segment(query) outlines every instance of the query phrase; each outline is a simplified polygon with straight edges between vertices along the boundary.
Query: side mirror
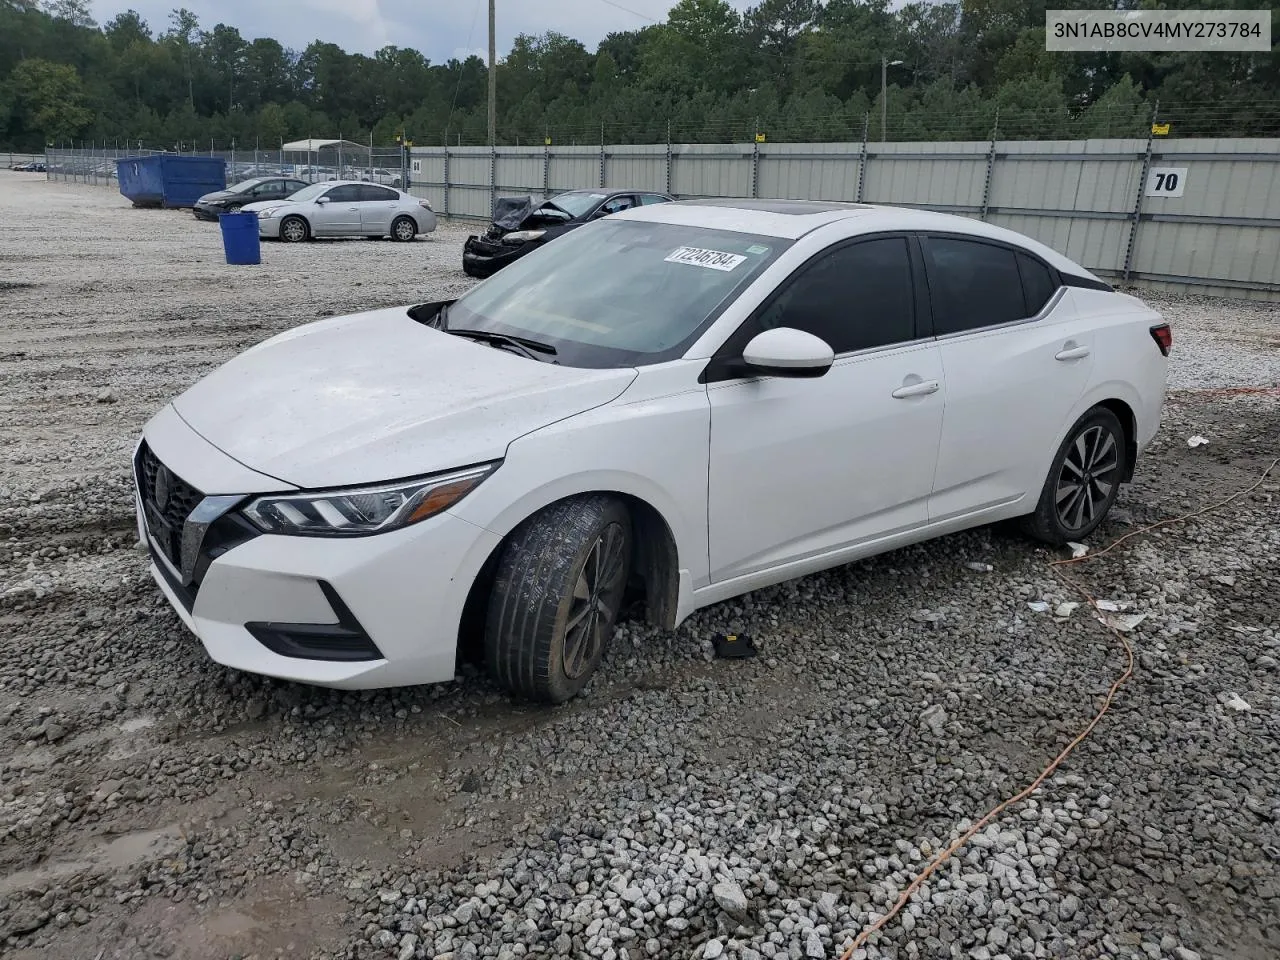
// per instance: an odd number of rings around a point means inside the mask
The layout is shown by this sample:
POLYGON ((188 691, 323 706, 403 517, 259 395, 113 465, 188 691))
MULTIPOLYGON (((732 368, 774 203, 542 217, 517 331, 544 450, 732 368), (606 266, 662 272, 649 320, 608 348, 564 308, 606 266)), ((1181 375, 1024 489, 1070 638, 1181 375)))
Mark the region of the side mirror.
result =
POLYGON ((753 338, 744 349, 743 360, 752 373, 778 377, 820 377, 829 370, 834 360, 833 350, 824 340, 796 328, 780 327, 764 331, 753 338))
POLYGON ((318 204, 326 204, 330 202, 330 198, 327 196, 320 196, 314 201, 318 204))

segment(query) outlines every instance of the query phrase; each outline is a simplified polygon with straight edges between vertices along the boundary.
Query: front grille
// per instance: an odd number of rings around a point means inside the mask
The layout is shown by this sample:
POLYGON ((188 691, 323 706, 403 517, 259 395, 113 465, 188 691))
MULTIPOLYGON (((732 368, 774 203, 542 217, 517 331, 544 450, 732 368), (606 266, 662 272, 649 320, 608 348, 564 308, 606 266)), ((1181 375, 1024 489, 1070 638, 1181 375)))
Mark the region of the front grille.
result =
POLYGON ((203 498, 203 494, 163 465, 144 441, 140 446, 135 463, 135 473, 147 528, 164 555, 176 569, 181 569, 181 548, 183 529, 188 517, 203 498))

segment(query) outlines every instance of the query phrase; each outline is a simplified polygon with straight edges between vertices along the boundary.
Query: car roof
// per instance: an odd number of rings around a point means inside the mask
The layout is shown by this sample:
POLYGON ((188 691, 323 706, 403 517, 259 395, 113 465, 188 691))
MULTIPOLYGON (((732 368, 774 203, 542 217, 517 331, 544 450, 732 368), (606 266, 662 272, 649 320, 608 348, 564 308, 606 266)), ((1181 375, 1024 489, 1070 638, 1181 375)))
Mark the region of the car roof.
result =
POLYGON ((625 194, 644 194, 664 196, 670 196, 661 190, 645 189, 630 187, 600 187, 598 188, 575 188, 561 191, 555 194, 551 194, 552 197, 571 193, 590 194, 597 194, 608 197, 625 194))
POLYGON ((643 206, 613 214, 613 218, 694 226, 794 240, 822 227, 844 220, 858 220, 856 233, 871 233, 898 230, 959 233, 1013 244, 1038 255, 1059 270, 1092 276, 1090 272, 1051 248, 1022 234, 972 218, 909 207, 832 201, 707 198, 643 206))

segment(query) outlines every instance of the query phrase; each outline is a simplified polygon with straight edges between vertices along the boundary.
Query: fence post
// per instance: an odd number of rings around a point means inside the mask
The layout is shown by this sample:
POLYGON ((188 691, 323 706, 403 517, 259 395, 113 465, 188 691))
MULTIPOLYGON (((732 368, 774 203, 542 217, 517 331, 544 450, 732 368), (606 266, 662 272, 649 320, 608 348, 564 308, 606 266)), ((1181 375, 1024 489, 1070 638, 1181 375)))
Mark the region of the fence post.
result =
POLYGON ((864 113, 864 124, 859 156, 859 169, 856 202, 862 203, 864 196, 865 172, 868 159, 867 143, 869 128, 869 113, 864 113))
POLYGON ((605 125, 602 120, 601 127, 601 132, 599 158, 599 187, 604 188, 606 183, 606 164, 605 141, 605 125))
POLYGON ((758 198, 758 193, 759 167, 760 155, 758 135, 758 118, 755 124, 755 132, 753 136, 752 153, 751 184, 751 198, 758 198))
POLYGON ((1146 182, 1150 167, 1153 149, 1153 129, 1158 117, 1159 100, 1154 104, 1148 128, 1145 151, 1142 157, 1143 161, 1137 186, 1135 202, 1131 214, 1131 222, 1122 273, 1122 281, 1127 284, 1130 279, 1132 263, 1141 216, 1146 182))
POLYGON ((549 196, 550 192, 549 181, 551 150, 549 132, 544 137, 543 179, 543 193, 544 197, 549 196))
POLYGON ((988 214, 994 165, 996 158, 996 145, 998 132, 999 108, 997 107, 991 135, 990 146, 987 161, 986 173, 981 208, 980 219, 986 221, 988 214))
POLYGON ((665 161, 665 193, 671 196, 672 182, 672 163, 673 159, 671 139, 671 127, 670 120, 667 120, 667 127, 665 161))
POLYGON ((496 163, 497 159, 496 144, 491 144, 490 157, 490 196, 491 202, 490 215, 492 218, 496 205, 496 163))
POLYGON ((450 156, 446 133, 444 145, 443 172, 443 215, 448 218, 450 207, 450 156))

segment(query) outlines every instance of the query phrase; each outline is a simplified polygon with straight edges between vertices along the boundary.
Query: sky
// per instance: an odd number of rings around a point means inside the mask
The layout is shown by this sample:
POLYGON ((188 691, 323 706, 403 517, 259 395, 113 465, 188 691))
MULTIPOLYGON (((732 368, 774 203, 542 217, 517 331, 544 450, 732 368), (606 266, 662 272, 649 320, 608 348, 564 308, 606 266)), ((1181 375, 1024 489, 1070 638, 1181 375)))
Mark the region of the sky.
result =
MULTIPOLYGON (((169 11, 182 5, 196 13, 204 29, 221 22, 238 28, 246 38, 273 37, 285 46, 301 50, 314 40, 335 43, 348 51, 369 54, 386 45, 419 49, 434 64, 472 52, 487 58, 487 0, 92 0, 91 8, 100 25, 126 9, 137 10, 157 34, 168 28, 169 11)), ((500 58, 520 33, 537 34, 552 30, 580 40, 591 50, 610 31, 637 29, 664 17, 676 0, 497 0, 497 45, 500 58)), ((751 0, 729 0, 732 5, 742 10, 751 5, 751 0)))

